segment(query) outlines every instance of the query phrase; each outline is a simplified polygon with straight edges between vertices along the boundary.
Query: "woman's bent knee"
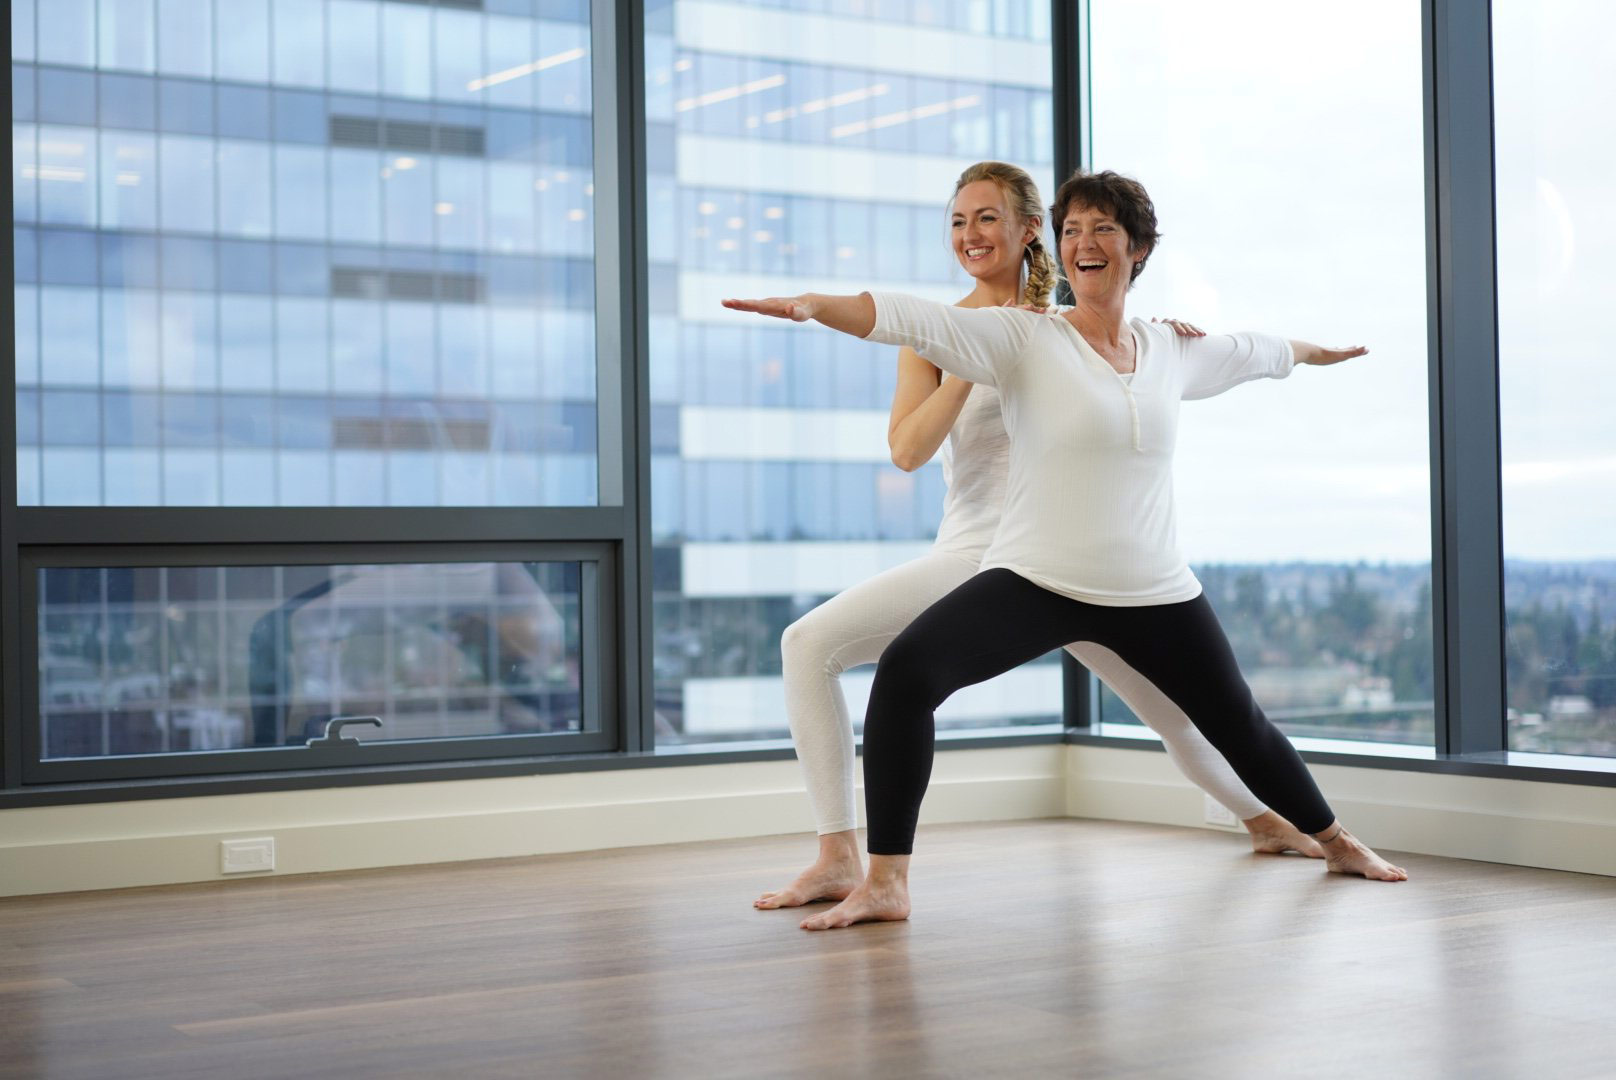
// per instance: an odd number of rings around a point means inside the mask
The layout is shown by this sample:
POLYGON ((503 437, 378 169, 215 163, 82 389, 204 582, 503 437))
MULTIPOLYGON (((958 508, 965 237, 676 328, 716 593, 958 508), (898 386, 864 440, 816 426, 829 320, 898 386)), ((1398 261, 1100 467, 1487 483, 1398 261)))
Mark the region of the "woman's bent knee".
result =
POLYGON ((836 662, 836 653, 843 643, 834 632, 834 626, 826 626, 819 609, 814 609, 787 626, 782 635, 781 642, 782 663, 787 672, 800 671, 808 672, 822 670, 834 675, 840 675, 843 666, 836 662))
POLYGON ((946 698, 951 689, 945 686, 945 672, 935 663, 935 659, 901 634, 883 653, 878 664, 871 692, 872 700, 890 695, 911 703, 921 703, 933 709, 946 698))

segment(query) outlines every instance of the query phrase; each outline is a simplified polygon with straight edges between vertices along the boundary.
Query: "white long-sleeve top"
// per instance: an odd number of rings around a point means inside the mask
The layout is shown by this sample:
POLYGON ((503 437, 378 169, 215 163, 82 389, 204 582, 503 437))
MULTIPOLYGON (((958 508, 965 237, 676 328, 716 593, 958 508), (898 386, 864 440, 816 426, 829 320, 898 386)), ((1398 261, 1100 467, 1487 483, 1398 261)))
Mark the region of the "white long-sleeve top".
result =
POLYGON ((1142 606, 1186 602, 1202 591, 1177 545, 1172 469, 1180 400, 1212 396, 1253 378, 1288 376, 1295 360, 1287 340, 1269 335, 1237 334, 1182 339, 1166 325, 1130 320, 1136 344, 1136 368, 1130 380, 1118 375, 1066 319, 1007 308, 960 309, 900 294, 873 293, 877 321, 867 340, 909 347, 946 372, 996 390, 1009 442, 1008 482, 998 527, 981 569, 1008 568, 1044 588, 1085 602, 1107 606, 1142 606))

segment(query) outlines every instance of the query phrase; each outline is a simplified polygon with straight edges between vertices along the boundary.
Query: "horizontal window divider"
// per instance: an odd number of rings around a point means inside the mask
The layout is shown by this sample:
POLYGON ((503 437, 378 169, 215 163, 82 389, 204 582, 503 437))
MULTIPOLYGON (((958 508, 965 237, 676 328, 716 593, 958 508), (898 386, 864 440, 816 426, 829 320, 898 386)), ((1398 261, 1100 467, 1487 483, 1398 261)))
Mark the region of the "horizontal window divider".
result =
MULTIPOLYGON (((778 745, 749 744, 737 750, 666 748, 660 751, 563 753, 482 760, 449 760, 245 773, 116 780, 102 783, 65 781, 33 784, 0 792, 0 811, 9 808, 96 803, 365 786, 396 783, 423 783, 616 770, 795 760, 795 753, 783 739, 778 745)), ((938 735, 937 749, 943 751, 1061 744, 1060 732, 1027 733, 938 735)))
MULTIPOLYGON (((587 752, 528 757, 387 764, 220 775, 170 777, 97 783, 75 782, 39 783, 0 792, 0 809, 19 808, 367 786, 401 783, 424 783, 617 770, 793 760, 795 752, 783 745, 749 745, 741 749, 676 748, 642 752, 587 752)), ((1469 758, 1412 759, 1307 751, 1302 754, 1310 763, 1593 786, 1616 786, 1616 761, 1609 772, 1505 764, 1476 755, 1469 758)), ((941 752, 1033 745, 1090 745, 1148 752, 1164 752, 1160 742, 1072 732, 1060 733, 1028 733, 939 735, 937 749, 941 752)))
POLYGON ((619 541, 624 538, 628 520, 622 506, 599 507, 243 508, 223 507, 85 507, 18 508, 15 519, 17 543, 26 546, 89 545, 384 544, 388 537, 431 543, 550 541, 619 541))

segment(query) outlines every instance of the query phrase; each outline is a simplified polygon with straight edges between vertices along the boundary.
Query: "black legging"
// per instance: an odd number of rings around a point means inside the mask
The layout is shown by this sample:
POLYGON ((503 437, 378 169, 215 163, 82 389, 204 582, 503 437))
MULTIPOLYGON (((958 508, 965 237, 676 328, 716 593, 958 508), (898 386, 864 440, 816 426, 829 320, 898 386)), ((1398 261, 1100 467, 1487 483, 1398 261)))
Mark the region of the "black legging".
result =
POLYGON ((1179 603, 1138 607, 1097 606, 1068 598, 1037 586, 1006 568, 981 572, 920 614, 884 651, 875 675, 864 726, 864 770, 870 854, 910 854, 920 805, 928 784, 933 756, 934 710, 956 690, 983 681, 1070 642, 1091 641, 1111 649, 1181 708, 1257 797, 1305 832, 1318 833, 1335 818, 1294 747, 1266 718, 1241 675, 1228 642, 1205 596, 1179 603))

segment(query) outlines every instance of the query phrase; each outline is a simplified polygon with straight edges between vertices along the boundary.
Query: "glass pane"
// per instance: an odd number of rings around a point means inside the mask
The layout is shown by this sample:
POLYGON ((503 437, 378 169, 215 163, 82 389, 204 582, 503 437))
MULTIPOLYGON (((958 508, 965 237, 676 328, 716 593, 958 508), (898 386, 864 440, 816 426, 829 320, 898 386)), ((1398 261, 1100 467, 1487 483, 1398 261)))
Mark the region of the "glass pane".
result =
MULTIPOLYGON (((1129 301, 1132 316, 1178 316, 1217 331, 1263 330, 1328 345, 1366 344, 1371 355, 1331 369, 1301 369, 1284 382, 1247 386, 1182 409, 1176 467, 1182 545, 1223 622, 1243 670, 1269 716, 1291 735, 1431 746, 1433 738, 1421 36, 1419 5, 1386 0, 1354 5, 1290 4, 1277 0, 1231 5, 1188 5, 1162 0, 1097 0, 1092 6, 1092 162, 1140 179, 1154 200, 1163 238, 1129 301)), ((1104 719, 1117 720, 1120 704, 1112 698, 1104 719)))
POLYGON ((352 0, 65 0, 21 5, 13 59, 15 261, 22 384, 43 391, 89 387, 105 399, 156 389, 166 413, 171 393, 208 392, 212 427, 160 430, 135 464, 114 442, 85 443, 53 413, 17 436, 22 505, 525 506, 595 505, 596 475, 593 164, 588 5, 503 5, 501 12, 352 0), (245 452, 222 424, 247 409, 263 412, 271 439, 245 452))
MULTIPOLYGON (((1047 4, 1007 0, 1001 25, 972 22, 967 4, 861 4, 811 14, 776 3, 732 4, 734 18, 716 19, 709 4, 665 2, 647 6, 647 85, 651 274, 652 481, 656 713, 661 744, 785 737, 788 730, 781 676, 781 635, 788 625, 847 587, 930 552, 946 492, 939 461, 907 474, 890 464, 885 425, 896 376, 896 355, 827 332, 726 320, 716 300, 723 296, 876 284, 954 302, 972 287, 947 247, 947 204, 961 169, 1004 148, 1047 190, 1052 177, 1047 4), (869 40, 867 67, 850 61, 836 42, 869 40)), ((1060 665, 1049 658, 957 695, 937 713, 944 729, 1055 722, 1061 711, 1060 665)), ((861 726, 872 666, 840 676, 850 716, 861 726)))
POLYGON ((356 727, 350 732, 363 741, 386 741, 583 731, 580 685, 580 563, 573 562, 302 566, 49 568, 39 571, 40 719, 45 759, 56 759, 296 746, 319 734, 333 715, 375 715, 384 727, 356 727))
POLYGON ((1493 14, 1503 540, 1507 638, 1509 745, 1512 750, 1616 757, 1616 429, 1610 418, 1616 387, 1605 340, 1606 312, 1616 279, 1616 196, 1602 139, 1588 140, 1586 123, 1605 123, 1599 102, 1616 94, 1616 79, 1601 43, 1616 29, 1616 9, 1588 0, 1549 5, 1495 0, 1493 14))

